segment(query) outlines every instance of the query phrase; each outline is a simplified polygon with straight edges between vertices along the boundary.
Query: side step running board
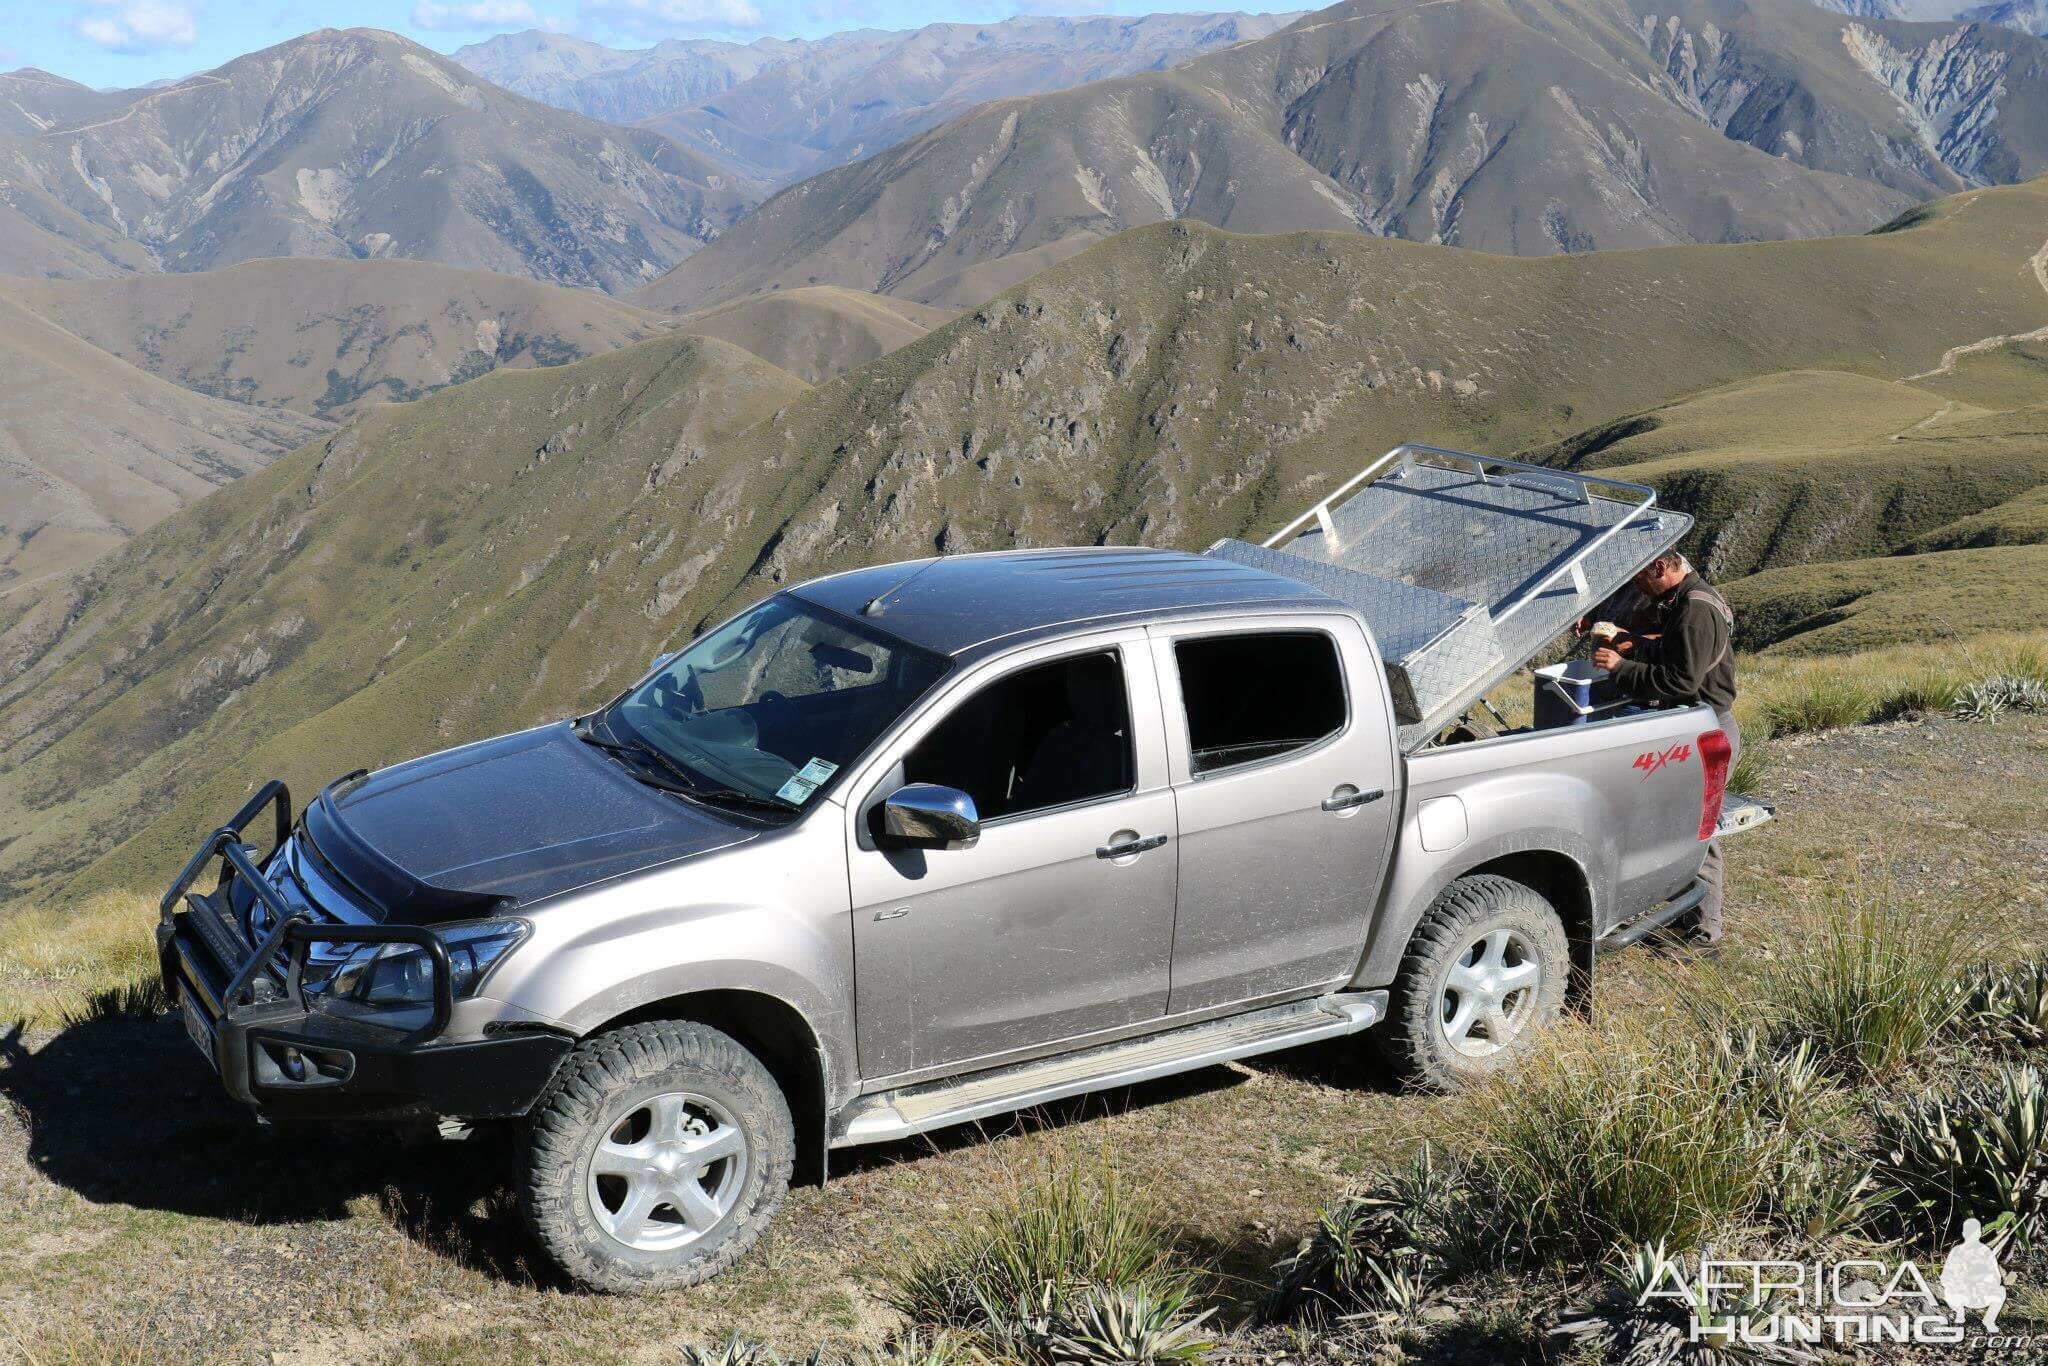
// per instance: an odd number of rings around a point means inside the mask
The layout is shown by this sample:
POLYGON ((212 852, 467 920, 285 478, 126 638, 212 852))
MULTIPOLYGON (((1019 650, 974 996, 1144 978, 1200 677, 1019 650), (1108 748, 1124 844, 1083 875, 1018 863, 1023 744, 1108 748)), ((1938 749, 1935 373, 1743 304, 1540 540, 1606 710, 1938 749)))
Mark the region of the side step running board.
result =
POLYGON ((1095 1048, 861 1098, 841 1116, 831 1147, 838 1148, 890 1140, 1092 1092, 1136 1084, 1164 1076, 1362 1031, 1384 1018, 1388 1005, 1387 991, 1336 994, 1186 1026, 1095 1048))
POLYGON ((1684 915, 1696 909, 1705 898, 1707 887, 1704 882, 1696 881, 1684 893, 1663 905, 1645 912, 1626 924, 1611 931, 1597 942, 1597 951, 1602 954, 1630 947, 1684 915))

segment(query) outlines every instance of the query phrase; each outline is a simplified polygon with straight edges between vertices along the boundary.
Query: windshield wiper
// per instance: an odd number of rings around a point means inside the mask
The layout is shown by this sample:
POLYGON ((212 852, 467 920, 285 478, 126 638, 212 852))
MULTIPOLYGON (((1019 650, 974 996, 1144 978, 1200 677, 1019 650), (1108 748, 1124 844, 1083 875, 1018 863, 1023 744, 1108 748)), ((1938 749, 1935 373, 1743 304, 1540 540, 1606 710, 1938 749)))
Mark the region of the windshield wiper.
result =
POLYGON ((721 787, 707 786, 697 781, 695 775, 646 742, 623 743, 602 737, 588 723, 574 733, 582 740, 604 750, 642 761, 636 768, 643 779, 662 789, 700 802, 740 805, 788 813, 800 810, 798 806, 781 798, 721 787), (656 778, 646 772, 644 760, 651 760, 679 780, 673 782, 656 778))
POLYGON ((786 814, 800 810, 796 804, 779 797, 754 793, 728 788, 691 788, 684 795, 710 802, 719 802, 771 810, 786 814))
POLYGON ((600 736, 586 721, 581 728, 572 731, 578 739, 595 747, 639 762, 634 765, 637 774, 664 790, 689 794, 699 790, 691 775, 645 742, 623 743, 600 736), (651 760, 661 768, 674 775, 675 781, 650 777, 645 760, 651 760))

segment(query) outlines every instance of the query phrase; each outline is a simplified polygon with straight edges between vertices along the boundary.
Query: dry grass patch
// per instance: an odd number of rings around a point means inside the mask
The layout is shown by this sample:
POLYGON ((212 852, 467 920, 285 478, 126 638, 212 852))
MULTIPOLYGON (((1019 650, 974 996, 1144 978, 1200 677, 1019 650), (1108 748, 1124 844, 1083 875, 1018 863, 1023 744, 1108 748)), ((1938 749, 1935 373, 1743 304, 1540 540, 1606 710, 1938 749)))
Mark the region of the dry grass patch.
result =
POLYGON ((155 901, 135 892, 107 892, 91 895, 74 904, 61 903, 24 910, 0 920, 0 1022, 27 1021, 32 1027, 52 1027, 106 1013, 148 1014, 163 1008, 160 990, 153 985, 158 971, 153 934, 158 912, 155 901))
POLYGON ((1737 712, 1746 739, 1793 735, 1897 719, 1911 714, 1946 715, 1971 684, 2002 677, 2048 684, 2048 633, 1988 633, 1961 641, 1897 646, 1852 655, 1799 657, 1768 653, 1744 656, 1739 662, 1737 712))

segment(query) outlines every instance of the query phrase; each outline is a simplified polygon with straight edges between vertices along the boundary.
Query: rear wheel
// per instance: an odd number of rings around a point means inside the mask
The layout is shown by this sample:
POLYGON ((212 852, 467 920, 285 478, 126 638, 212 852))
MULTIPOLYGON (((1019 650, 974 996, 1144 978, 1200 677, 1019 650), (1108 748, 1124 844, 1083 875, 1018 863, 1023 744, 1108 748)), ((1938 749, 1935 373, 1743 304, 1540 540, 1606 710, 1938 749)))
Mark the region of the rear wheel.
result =
POLYGON ((747 1250, 770 1222, 788 1186, 794 1153, 793 1127, 787 1106, 768 1069, 735 1039, 705 1025, 654 1021, 587 1039, 574 1050, 530 1118, 522 1167, 521 1199, 536 1240, 563 1271, 588 1288, 616 1292, 655 1291, 695 1284, 727 1268, 747 1250))
POLYGON ((1536 1046, 1536 1038, 1563 1010, 1570 967, 1569 941, 1562 921, 1548 901, 1530 887, 1499 876, 1477 875, 1454 880, 1432 905, 1415 932, 1392 993, 1391 1020, 1377 1033, 1390 1060, 1412 1082, 1443 1091, 1507 1070, 1536 1046))

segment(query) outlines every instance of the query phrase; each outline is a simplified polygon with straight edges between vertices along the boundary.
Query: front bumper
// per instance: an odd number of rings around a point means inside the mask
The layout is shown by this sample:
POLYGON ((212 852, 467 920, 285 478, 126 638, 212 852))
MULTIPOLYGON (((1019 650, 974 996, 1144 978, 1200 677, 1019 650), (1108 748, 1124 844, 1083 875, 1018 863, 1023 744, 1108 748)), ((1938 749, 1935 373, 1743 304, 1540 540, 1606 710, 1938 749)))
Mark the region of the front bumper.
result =
POLYGON ((229 1096, 267 1118, 484 1120, 522 1115, 530 1109, 574 1041, 550 1030, 518 1029, 455 1042, 442 1039, 453 1010, 450 969, 438 936, 420 926, 318 924, 290 906, 258 865, 254 850, 240 840, 244 827, 273 807, 280 845, 290 827, 288 790, 274 781, 201 846, 163 898, 156 942, 165 986, 193 1040, 212 1064, 229 1096), (315 942, 405 942, 425 947, 435 968, 434 1002, 428 1019, 413 1028, 400 1028, 311 1009, 300 984, 307 948, 315 942), (189 888, 216 857, 221 865, 218 886, 204 895, 189 888), (267 911, 273 927, 258 940, 251 927, 257 902, 267 911))

